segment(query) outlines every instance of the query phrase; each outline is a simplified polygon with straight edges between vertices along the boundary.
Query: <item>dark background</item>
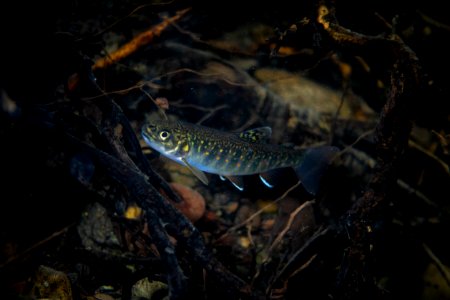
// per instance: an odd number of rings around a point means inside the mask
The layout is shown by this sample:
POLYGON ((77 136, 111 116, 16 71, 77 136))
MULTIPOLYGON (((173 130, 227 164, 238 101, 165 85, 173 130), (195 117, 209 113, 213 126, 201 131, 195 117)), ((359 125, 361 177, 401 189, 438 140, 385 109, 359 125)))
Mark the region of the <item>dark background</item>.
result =
MULTIPOLYGON (((21 108, 28 105, 51 103, 57 96, 56 89, 67 81, 68 76, 79 70, 84 58, 98 54, 103 46, 101 38, 96 33, 119 17, 125 16, 142 2, 133 1, 61 1, 57 3, 33 2, 3 2, 0 7, 0 86, 21 108), (92 23, 91 33, 81 38, 77 35, 84 20, 92 23)), ((55 158, 56 137, 51 135, 43 136, 28 123, 2 112, 0 122, 0 145, 1 205, 0 236, 3 262, 13 253, 20 252, 65 225, 76 222, 83 207, 92 200, 91 195, 84 191, 65 169, 49 167, 48 162, 55 158)), ((422 277, 428 261, 422 245, 429 245, 445 266, 450 264, 450 250, 446 244, 449 226, 449 176, 435 170, 432 162, 412 151, 405 153, 405 161, 400 172, 402 178, 416 178, 425 175, 425 191, 437 207, 418 205, 411 196, 397 191, 392 196, 395 209, 386 211, 393 225, 380 222, 380 230, 374 240, 381 245, 374 254, 377 268, 372 273, 389 279, 387 299, 400 297, 422 299, 424 286, 436 284, 422 277)), ((412 103, 415 124, 430 131, 450 133, 448 105, 450 74, 448 13, 440 1, 423 1, 413 4, 408 1, 337 1, 335 5, 338 23, 359 33, 375 35, 388 31, 375 13, 390 23, 396 15, 398 22, 396 30, 406 43, 418 56, 427 82, 418 103, 412 103), (440 27, 427 23, 421 14, 443 23, 440 27)), ((249 2, 244 5, 242 1, 176 1, 171 4, 145 8, 144 12, 152 16, 192 5, 191 31, 201 31, 205 38, 217 36, 248 21, 260 21, 283 30, 303 17, 312 15, 318 2, 304 1, 295 4, 291 1, 249 2)), ((384 103, 378 101, 379 97, 369 91, 364 83, 354 79, 355 87, 375 110, 380 111, 384 103)), ((2 269, 2 279, 12 278, 10 285, 16 284, 14 274, 19 277, 25 266, 2 269)), ((378 52, 368 53, 375 74, 384 72, 376 64, 378 52)), ((331 76, 316 74, 319 80, 331 85, 336 83, 331 76)), ((32 266, 40 264, 47 258, 26 262, 32 266)), ((297 43, 296 37, 292 36, 285 43, 297 43)), ((119 30, 128 30, 126 20, 119 30)), ((449 163, 448 155, 440 153, 449 163)), ((341 49, 349 57, 353 54, 341 49)), ((274 65, 286 62, 273 61, 274 65)), ((25 108, 23 116, 29 117, 25 108)), ((441 297, 450 297, 448 293, 441 297)))

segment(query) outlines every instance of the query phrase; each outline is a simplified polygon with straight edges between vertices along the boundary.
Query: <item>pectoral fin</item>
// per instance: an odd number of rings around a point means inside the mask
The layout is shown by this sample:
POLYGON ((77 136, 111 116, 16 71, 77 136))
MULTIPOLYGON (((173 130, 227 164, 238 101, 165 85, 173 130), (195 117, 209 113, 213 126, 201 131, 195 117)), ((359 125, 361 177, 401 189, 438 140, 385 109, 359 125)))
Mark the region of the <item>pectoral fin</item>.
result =
POLYGON ((190 165, 185 158, 180 159, 182 160, 185 165, 200 181, 206 185, 208 185, 209 181, 204 172, 190 165))
POLYGON ((234 176, 225 176, 238 190, 243 191, 244 189, 243 181, 242 177, 234 176))

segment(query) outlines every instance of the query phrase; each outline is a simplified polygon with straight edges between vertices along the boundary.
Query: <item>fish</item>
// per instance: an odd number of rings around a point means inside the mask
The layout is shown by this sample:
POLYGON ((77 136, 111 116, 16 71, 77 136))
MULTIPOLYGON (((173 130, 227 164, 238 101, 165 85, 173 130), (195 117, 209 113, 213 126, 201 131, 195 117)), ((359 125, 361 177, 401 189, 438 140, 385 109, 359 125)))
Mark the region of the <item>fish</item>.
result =
POLYGON ((218 174, 222 180, 228 180, 241 192, 244 188, 242 176, 258 174, 262 182, 271 189, 274 185, 272 175, 278 170, 283 168, 292 167, 301 181, 305 190, 314 196, 318 191, 320 179, 339 149, 333 146, 324 146, 301 149, 268 143, 272 133, 271 127, 259 127, 240 132, 229 132, 181 121, 158 120, 145 123, 141 129, 141 134, 145 142, 153 149, 170 159, 186 167, 202 182, 208 186, 209 181, 205 173, 218 174))

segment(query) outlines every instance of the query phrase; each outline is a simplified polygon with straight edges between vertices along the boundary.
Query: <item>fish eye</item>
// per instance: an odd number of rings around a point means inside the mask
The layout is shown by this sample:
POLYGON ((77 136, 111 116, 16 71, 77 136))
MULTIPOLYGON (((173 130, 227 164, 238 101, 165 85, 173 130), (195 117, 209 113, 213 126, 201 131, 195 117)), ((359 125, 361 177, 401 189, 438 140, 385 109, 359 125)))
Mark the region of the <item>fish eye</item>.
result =
POLYGON ((167 131, 161 131, 159 135, 159 136, 162 140, 166 140, 170 135, 171 134, 167 131))

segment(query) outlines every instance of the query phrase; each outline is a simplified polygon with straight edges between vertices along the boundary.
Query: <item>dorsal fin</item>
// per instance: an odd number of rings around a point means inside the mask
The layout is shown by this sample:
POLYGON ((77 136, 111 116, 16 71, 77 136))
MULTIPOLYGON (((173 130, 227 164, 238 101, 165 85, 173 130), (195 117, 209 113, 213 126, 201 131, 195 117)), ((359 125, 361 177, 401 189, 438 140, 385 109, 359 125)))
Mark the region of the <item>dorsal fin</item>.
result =
POLYGON ((248 142, 255 143, 262 143, 266 142, 270 138, 272 133, 272 129, 271 128, 266 126, 267 127, 261 127, 248 130, 237 134, 240 138, 248 142))
POLYGON ((287 149, 295 149, 295 144, 291 143, 284 143, 282 144, 281 145, 281 146, 287 149))

